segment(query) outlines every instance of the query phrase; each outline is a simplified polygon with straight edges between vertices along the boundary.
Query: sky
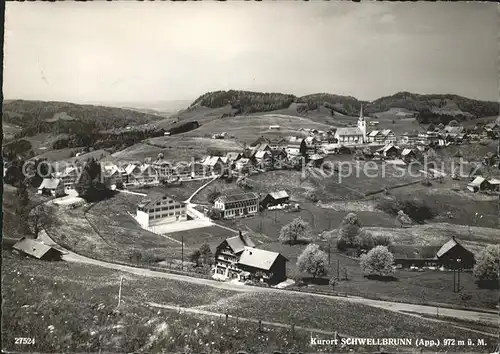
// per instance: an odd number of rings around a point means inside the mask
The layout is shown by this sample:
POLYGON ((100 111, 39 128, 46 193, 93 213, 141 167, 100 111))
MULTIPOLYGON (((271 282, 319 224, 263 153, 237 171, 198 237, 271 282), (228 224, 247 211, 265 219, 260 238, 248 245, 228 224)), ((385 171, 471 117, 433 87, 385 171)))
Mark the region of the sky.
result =
POLYGON ((499 9, 495 3, 378 3, 272 1, 254 2, 7 2, 5 15, 4 72, 3 94, 5 99, 30 99, 81 102, 149 102, 165 100, 191 100, 208 91, 232 89, 289 93, 300 95, 322 92, 353 96, 369 101, 401 91, 420 93, 452 93, 483 100, 498 100, 499 9))

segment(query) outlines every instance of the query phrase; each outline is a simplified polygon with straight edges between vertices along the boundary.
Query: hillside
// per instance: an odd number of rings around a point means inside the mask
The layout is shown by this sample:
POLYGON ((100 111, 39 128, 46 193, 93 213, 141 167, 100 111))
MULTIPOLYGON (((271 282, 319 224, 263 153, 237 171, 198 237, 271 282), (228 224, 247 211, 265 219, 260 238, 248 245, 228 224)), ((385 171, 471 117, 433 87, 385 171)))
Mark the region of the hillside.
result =
POLYGON ((388 111, 395 108, 421 113, 426 111, 437 114, 461 116, 471 119, 495 115, 499 115, 499 105, 495 102, 481 101, 451 94, 439 94, 423 95, 406 92, 400 92, 393 95, 380 98, 368 104, 365 108, 366 113, 370 114, 388 111))
POLYGON ((150 114, 128 109, 91 105, 82 105, 73 103, 49 101, 11 100, 6 100, 3 106, 3 120, 6 123, 24 128, 31 127, 38 124, 76 121, 93 125, 98 129, 107 129, 119 127, 124 127, 128 125, 137 125, 144 124, 161 119, 158 115, 150 114))
POLYGON ((414 115, 427 122, 452 120, 448 117, 454 117, 460 120, 466 120, 495 115, 499 112, 498 104, 494 102, 480 101, 456 95, 442 94, 423 95, 406 92, 400 92, 390 96, 380 98, 372 102, 363 101, 351 96, 346 96, 323 93, 317 93, 299 97, 289 94, 230 90, 228 91, 217 91, 205 93, 194 101, 187 109, 174 116, 177 120, 196 119, 202 124, 218 118, 265 113, 293 115, 308 118, 323 123, 334 124, 343 117, 355 117, 359 115, 361 106, 363 104, 365 115, 374 117, 380 114, 384 117, 390 118, 410 116, 414 115))

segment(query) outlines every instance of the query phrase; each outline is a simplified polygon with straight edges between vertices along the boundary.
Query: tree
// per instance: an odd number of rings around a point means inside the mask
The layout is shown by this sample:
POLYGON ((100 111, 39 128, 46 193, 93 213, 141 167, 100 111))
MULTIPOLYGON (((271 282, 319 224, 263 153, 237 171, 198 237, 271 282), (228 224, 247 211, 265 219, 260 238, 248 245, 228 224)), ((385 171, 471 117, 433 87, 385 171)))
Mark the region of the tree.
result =
POLYGON ((200 266, 201 254, 200 250, 195 250, 191 253, 190 258, 191 262, 195 263, 195 266, 198 267, 200 266))
POLYGON ((306 199, 310 200, 310 201, 315 203, 319 201, 319 198, 315 190, 307 190, 304 195, 306 199))
POLYGON ((492 285, 495 287, 499 286, 500 258, 500 245, 489 245, 478 255, 475 266, 474 265, 473 273, 476 278, 479 285, 492 285))
POLYGON ((216 189, 214 189, 208 194, 207 199, 209 203, 213 204, 217 198, 221 195, 221 192, 216 189))
POLYGON ((29 202, 29 197, 26 184, 27 183, 21 182, 18 187, 16 191, 17 200, 16 207, 16 213, 20 215, 23 215, 27 210, 29 202))
POLYGON ((297 266, 299 271, 309 273, 315 278, 318 276, 323 276, 327 274, 326 266, 327 262, 327 254, 320 250, 319 246, 315 244, 309 244, 302 253, 297 260, 297 266))
POLYGON ((399 223, 401 228, 405 227, 403 226, 411 225, 412 222, 410 218, 407 214, 405 214, 403 210, 399 210, 396 217, 396 221, 399 223))
POLYGON ((200 248, 199 251, 200 251, 200 255, 204 264, 209 265, 212 263, 212 256, 213 258, 212 252, 210 247, 207 243, 203 243, 200 248))
POLYGON ((337 279, 334 277, 333 277, 329 280, 329 284, 332 288, 333 289, 337 283, 337 279))
POLYGON ((279 240, 283 243, 291 244, 296 244, 302 242, 306 242, 310 240, 310 227, 308 223, 300 217, 293 219, 290 223, 283 226, 280 231, 279 240))
POLYGON ((367 254, 361 256, 360 266, 362 270, 365 274, 370 275, 376 274, 382 276, 390 275, 395 271, 392 267, 394 260, 392 253, 384 246, 377 246, 369 251, 367 254))
POLYGON ((337 243, 337 248, 341 249, 345 249, 347 247, 355 245, 355 238, 359 233, 361 228, 361 224, 356 214, 354 213, 348 213, 341 223, 339 227, 339 235, 337 243))
POLYGON ((56 220, 50 210, 45 204, 42 204, 32 209, 28 216, 28 227, 31 234, 36 238, 38 237, 40 232, 45 229, 55 226, 56 220))
POLYGON ((222 217, 222 213, 221 209, 217 208, 212 208, 208 210, 207 215, 210 219, 216 220, 220 220, 222 217))
POLYGON ((354 244, 358 249, 359 250, 365 250, 367 251, 372 249, 375 245, 374 239, 372 235, 369 231, 362 229, 361 229, 359 233, 355 238, 354 240, 354 244))
POLYGON ((453 127, 457 127, 458 125, 458 124, 457 120, 451 120, 448 124, 448 126, 453 127))

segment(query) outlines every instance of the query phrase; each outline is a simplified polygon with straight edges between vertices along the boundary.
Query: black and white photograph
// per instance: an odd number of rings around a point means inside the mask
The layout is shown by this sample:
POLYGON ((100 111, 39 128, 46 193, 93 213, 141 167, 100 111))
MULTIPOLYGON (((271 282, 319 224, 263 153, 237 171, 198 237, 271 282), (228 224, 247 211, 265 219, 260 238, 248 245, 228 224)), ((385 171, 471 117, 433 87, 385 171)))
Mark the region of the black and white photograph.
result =
POLYGON ((3 353, 242 353, 500 353, 500 153, 499 66, 500 6, 493 2, 278 1, 232 1, 6 1, 4 14, 2 95, 2 306, 1 347, 3 353))

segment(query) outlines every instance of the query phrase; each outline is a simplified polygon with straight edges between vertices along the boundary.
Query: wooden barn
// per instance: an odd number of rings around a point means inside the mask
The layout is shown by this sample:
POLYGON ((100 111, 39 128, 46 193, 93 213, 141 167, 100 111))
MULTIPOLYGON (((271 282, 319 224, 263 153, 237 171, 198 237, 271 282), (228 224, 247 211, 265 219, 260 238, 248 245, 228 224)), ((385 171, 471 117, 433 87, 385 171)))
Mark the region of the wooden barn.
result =
POLYGON ((62 252, 56 249, 41 242, 36 240, 23 237, 16 243, 12 247, 14 250, 23 255, 25 255, 42 260, 51 261, 56 261, 61 260, 62 252))
POLYGON ((283 190, 281 191, 269 193, 264 197, 260 204, 263 208, 267 208, 270 206, 275 206, 281 204, 285 204, 289 202, 289 196, 287 192, 283 190))
POLYGON ((475 261, 474 254, 463 246, 457 241, 455 237, 451 237, 453 238, 443 245, 436 254, 436 258, 440 264, 448 268, 452 268, 456 266, 463 269, 470 269, 474 267, 475 261))

